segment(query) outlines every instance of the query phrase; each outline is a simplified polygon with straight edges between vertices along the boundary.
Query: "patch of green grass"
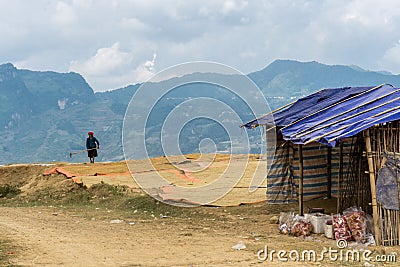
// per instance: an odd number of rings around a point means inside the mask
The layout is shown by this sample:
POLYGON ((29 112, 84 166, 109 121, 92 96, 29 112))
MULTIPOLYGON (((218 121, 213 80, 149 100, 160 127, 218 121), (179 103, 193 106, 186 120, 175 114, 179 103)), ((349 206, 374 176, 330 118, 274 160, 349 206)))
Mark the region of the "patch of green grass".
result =
POLYGON ((82 206, 94 204, 98 205, 100 204, 109 205, 116 200, 120 203, 120 199, 126 198, 128 194, 126 186, 117 186, 101 183, 93 186, 89 188, 83 187, 74 188, 70 190, 67 190, 63 188, 44 188, 39 190, 33 191, 26 195, 17 196, 16 194, 20 192, 18 188, 8 187, 4 187, 4 193, 9 197, 1 202, 4 204, 22 206, 32 206, 53 205, 82 206), (16 197, 9 199, 11 195, 16 197))
POLYGON ((15 196, 21 193, 21 191, 18 187, 7 184, 3 185, 0 185, 0 198, 10 198, 15 196))
POLYGON ((6 199, 0 202, 0 205, 7 206, 20 206, 24 207, 41 206, 52 206, 79 213, 80 215, 88 218, 107 219, 116 219, 114 218, 139 220, 170 219, 207 219, 218 218, 218 215, 209 212, 216 208, 207 207, 182 207, 170 205, 159 201, 141 191, 136 190, 132 190, 125 186, 110 185, 105 183, 94 184, 89 188, 82 187, 67 191, 53 188, 46 188, 32 192, 28 195, 19 195, 12 199, 6 199))

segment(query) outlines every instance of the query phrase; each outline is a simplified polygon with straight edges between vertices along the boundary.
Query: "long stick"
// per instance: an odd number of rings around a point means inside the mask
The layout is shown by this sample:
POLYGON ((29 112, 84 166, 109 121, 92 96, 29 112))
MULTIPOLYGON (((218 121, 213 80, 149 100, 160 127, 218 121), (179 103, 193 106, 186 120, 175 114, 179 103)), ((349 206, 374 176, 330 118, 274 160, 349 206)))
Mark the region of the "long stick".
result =
POLYGON ((294 121, 291 123, 287 125, 282 128, 283 129, 297 123, 301 121, 318 113, 333 107, 350 100, 359 96, 367 93, 380 88, 386 84, 382 84, 378 86, 377 86, 360 93, 353 96, 340 101, 330 105, 320 110, 314 112, 306 116, 294 121))
POLYGON ((71 159, 73 154, 77 154, 82 153, 88 151, 99 149, 100 148, 90 148, 92 149, 87 149, 74 152, 70 152, 69 154, 71 159))
POLYGON ((304 177, 303 162, 303 157, 302 144, 298 145, 299 161, 299 173, 300 171, 299 178, 299 212, 300 216, 303 216, 303 181, 304 177))
POLYGON ((365 132, 365 140, 367 156, 369 172, 370 183, 372 202, 373 216, 375 235, 376 244, 378 245, 380 244, 379 225, 378 210, 377 203, 376 190, 375 175, 373 159, 371 146, 371 142, 369 129, 368 128, 365 132))
POLYGON ((327 149, 327 178, 328 182, 327 189, 327 198, 330 199, 332 198, 331 194, 332 180, 332 147, 328 146, 327 149))
POLYGON ((342 187, 343 173, 343 142, 341 142, 339 146, 339 161, 338 180, 338 189, 337 208, 337 213, 340 213, 342 208, 343 208, 342 201, 343 200, 342 195, 343 191, 342 187))
MULTIPOLYGON (((399 163, 397 155, 400 150, 399 129, 399 123, 397 120, 395 127, 395 147, 394 152, 396 168, 396 181, 398 192, 397 199, 398 197, 398 202, 400 205, 400 184, 398 167, 397 167, 399 163)), ((400 210, 395 210, 395 225, 396 239, 396 245, 400 245, 400 227, 399 216, 400 210)))

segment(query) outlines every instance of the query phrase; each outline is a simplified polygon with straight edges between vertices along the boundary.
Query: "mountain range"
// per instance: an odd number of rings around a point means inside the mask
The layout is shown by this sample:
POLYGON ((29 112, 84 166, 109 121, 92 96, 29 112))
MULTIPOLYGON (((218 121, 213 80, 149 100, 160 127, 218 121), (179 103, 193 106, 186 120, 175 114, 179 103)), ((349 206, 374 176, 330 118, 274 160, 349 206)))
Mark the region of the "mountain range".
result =
MULTIPOLYGON (((17 68, 10 63, 0 65, 0 137, 2 141, 0 145, 0 164, 31 162, 74 161, 87 161, 85 152, 75 154, 70 159, 69 152, 85 150, 86 134, 89 130, 94 131, 101 144, 98 161, 118 161, 124 159, 122 144, 122 126, 126 109, 132 97, 142 84, 138 84, 103 92, 95 92, 79 73, 60 73, 49 71, 34 71, 17 68)), ((351 86, 371 86, 388 83, 396 87, 400 85, 400 76, 384 72, 368 71, 356 66, 327 65, 316 62, 301 62, 289 60, 276 60, 264 69, 248 74, 249 78, 260 88, 272 110, 319 89, 351 86)), ((172 109, 188 99, 205 96, 217 99, 232 106, 239 106, 234 98, 215 85, 199 86, 175 91, 166 101, 160 101, 152 123, 148 125, 150 134, 147 140, 150 156, 164 155, 160 143, 159 127, 172 109)), ((217 143, 224 143, 228 141, 226 133, 211 121, 203 119, 191 123, 191 129, 197 129, 195 134, 187 128, 182 130, 182 141, 185 145, 183 153, 199 153, 198 142, 205 138, 215 139, 217 143)), ((243 122, 252 118, 246 116, 246 108, 239 107, 236 112, 242 115, 243 122)), ((196 80, 196 75, 202 75, 194 73, 186 77, 172 78, 181 79, 196 80)), ((169 81, 160 81, 160 86, 169 81)), ((207 110, 213 107, 202 107, 207 110)))

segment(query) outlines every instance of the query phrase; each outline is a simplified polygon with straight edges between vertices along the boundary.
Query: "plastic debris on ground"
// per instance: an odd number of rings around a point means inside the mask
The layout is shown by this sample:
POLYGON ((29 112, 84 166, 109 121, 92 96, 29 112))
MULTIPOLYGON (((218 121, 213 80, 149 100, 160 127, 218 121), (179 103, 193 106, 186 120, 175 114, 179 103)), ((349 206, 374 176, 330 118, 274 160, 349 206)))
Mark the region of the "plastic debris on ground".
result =
POLYGON ((110 223, 113 224, 117 224, 125 222, 122 220, 117 219, 115 220, 111 220, 110 223))
POLYGON ((244 241, 239 241, 236 245, 232 246, 233 249, 238 250, 242 250, 246 248, 246 245, 242 242, 244 241))

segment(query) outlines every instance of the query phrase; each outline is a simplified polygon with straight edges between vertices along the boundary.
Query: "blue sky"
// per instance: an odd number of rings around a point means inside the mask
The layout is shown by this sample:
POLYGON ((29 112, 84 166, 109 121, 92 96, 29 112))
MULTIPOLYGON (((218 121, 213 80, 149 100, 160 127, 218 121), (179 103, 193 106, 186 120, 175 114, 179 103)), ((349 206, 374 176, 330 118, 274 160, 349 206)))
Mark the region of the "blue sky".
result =
POLYGON ((400 2, 396 0, 334 0, 326 1, 322 0, 308 1, 302 0, 250 1, 228 0, 203 1, 183 0, 167 1, 69 0, 52 1, 46 0, 0 0, 0 63, 12 62, 17 68, 63 72, 75 71, 82 74, 95 91, 109 90, 144 81, 163 69, 180 63, 192 61, 213 61, 231 66, 244 73, 260 70, 277 59, 290 59, 302 61, 317 61, 325 64, 356 65, 369 70, 384 70, 400 74, 400 2))

